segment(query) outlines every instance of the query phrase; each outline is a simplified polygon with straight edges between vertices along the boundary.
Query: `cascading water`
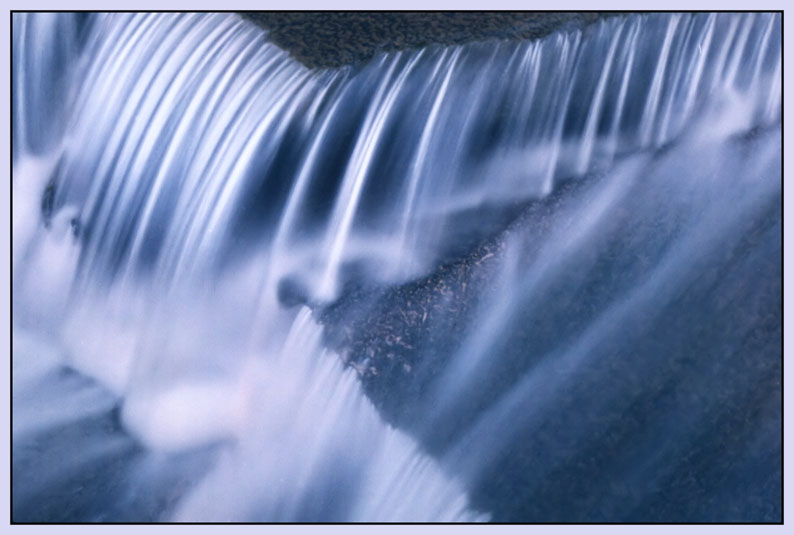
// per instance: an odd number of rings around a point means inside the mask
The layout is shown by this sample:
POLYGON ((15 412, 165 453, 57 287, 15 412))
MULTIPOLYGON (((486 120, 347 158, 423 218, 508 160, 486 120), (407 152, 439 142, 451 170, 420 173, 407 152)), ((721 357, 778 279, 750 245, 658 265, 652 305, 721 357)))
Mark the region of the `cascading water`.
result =
POLYGON ((781 479, 781 19, 773 14, 669 14, 617 17, 533 42, 488 42, 383 54, 365 66, 309 71, 267 40, 261 30, 232 14, 13 14, 13 518, 18 521, 363 521, 779 520, 781 479))

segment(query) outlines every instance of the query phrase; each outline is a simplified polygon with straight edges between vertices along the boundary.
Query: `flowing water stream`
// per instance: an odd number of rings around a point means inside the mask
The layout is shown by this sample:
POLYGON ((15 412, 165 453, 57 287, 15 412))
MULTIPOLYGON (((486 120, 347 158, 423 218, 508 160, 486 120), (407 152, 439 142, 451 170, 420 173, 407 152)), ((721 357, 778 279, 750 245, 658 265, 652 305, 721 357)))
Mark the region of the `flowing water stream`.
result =
POLYGON ((781 508, 781 16, 769 14, 668 14, 621 16, 533 41, 496 41, 383 54, 362 66, 310 71, 269 42, 264 31, 233 14, 13 14, 13 517, 22 521, 361 521, 778 520, 781 508), (400 334, 383 337, 370 328, 390 305, 400 334), (434 303, 428 308, 389 298, 416 286, 434 303), (400 345, 408 360, 382 357, 383 346, 400 345), (368 336, 369 346, 344 344, 368 336))

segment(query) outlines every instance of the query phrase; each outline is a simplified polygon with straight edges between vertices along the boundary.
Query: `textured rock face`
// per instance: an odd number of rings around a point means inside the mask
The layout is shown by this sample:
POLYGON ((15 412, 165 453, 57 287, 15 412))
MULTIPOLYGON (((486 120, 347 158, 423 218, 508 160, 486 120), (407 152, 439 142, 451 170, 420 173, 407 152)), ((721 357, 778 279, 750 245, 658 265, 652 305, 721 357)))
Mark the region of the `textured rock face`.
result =
POLYGON ((389 12, 242 12, 242 16, 269 30, 271 39, 308 67, 336 67, 364 62, 378 53, 409 48, 418 48, 433 44, 455 45, 473 41, 496 39, 533 39, 542 37, 563 27, 579 27, 595 21, 604 14, 593 12, 580 13, 562 12, 431 12, 425 13, 389 12))
MULTIPOLYGON (((593 358, 538 416, 539 424, 525 427, 517 420, 512 445, 494 456, 494 466, 470 485, 474 506, 491 512, 495 521, 522 522, 528 519, 561 522, 608 521, 620 515, 630 521, 663 522, 670 518, 701 519, 741 518, 750 511, 769 521, 779 517, 779 503, 764 498, 780 494, 780 456, 774 426, 779 422, 780 392, 780 252, 755 255, 779 225, 780 206, 771 201, 758 219, 743 221, 742 227, 705 270, 693 270, 674 299, 659 295, 660 303, 648 318, 641 314, 607 326, 614 334, 586 351, 593 358), (618 477, 644 465, 655 465, 645 479, 618 477), (730 495, 725 489, 739 480, 747 493, 730 495), (650 429, 665 429, 654 441, 647 441, 650 429), (713 493, 725 493, 721 501, 700 501, 713 493), (758 470, 746 469, 750 457, 758 470), (754 272, 752 284, 744 274, 754 272), (687 428, 689 417, 698 423, 687 428)), ((466 335, 486 327, 477 311, 489 289, 498 285, 499 270, 517 236, 527 251, 516 272, 530 274, 544 243, 554 232, 553 215, 602 177, 590 175, 527 207, 506 229, 422 279, 389 288, 356 289, 316 315, 324 325, 328 342, 359 375, 365 391, 387 421, 420 437, 422 444, 438 458, 467 458, 449 455, 471 424, 531 372, 559 356, 554 347, 562 341, 577 338, 636 278, 645 278, 644 259, 627 254, 632 232, 664 243, 664 211, 623 207, 609 213, 613 235, 559 272, 509 320, 514 327, 493 351, 499 361, 486 368, 460 404, 430 425, 424 425, 427 415, 438 411, 433 395, 466 335), (625 262, 636 262, 633 274, 625 271, 625 262)), ((734 149, 754 151, 753 145, 736 142, 734 149)))
MULTIPOLYGON (((687 196, 663 203, 670 179, 688 176, 679 185, 685 189, 706 177, 686 147, 691 140, 643 157, 643 173, 621 202, 609 206, 596 233, 589 223, 580 223, 581 235, 568 232, 602 199, 612 178, 595 174, 572 182, 528 206, 485 239, 448 259, 425 277, 392 287, 378 287, 355 277, 335 304, 312 307, 325 330, 326 342, 359 375, 362 386, 385 420, 416 437, 433 456, 466 474, 474 507, 490 512, 494 521, 696 521, 734 520, 753 515, 771 522, 780 517, 780 382, 780 253, 771 237, 779 231, 778 199, 759 209, 755 217, 737 219, 735 230, 722 241, 707 240, 711 253, 682 245, 681 237, 697 240, 701 208, 689 213, 687 196), (444 376, 460 360, 471 362, 472 356, 483 359, 473 363, 460 397, 444 406, 444 376), (499 296, 500 275, 516 290, 500 292, 505 308, 487 294, 499 296), (503 321, 497 335, 477 336, 493 329, 492 314, 503 321), (487 468, 478 472, 471 464, 487 455, 487 468), (646 180, 652 173, 659 181, 655 188, 646 180), (498 446, 498 434, 511 437, 498 446)), ((262 14, 273 40, 307 65, 325 67, 361 62, 380 51, 490 39, 536 38, 568 24, 586 24, 600 15, 508 14, 262 14)), ((758 152, 755 137, 769 134, 754 132, 725 142, 731 146, 719 159, 736 151, 758 152)), ((285 284, 282 300, 287 304, 306 301, 305 291, 285 284)), ((588 98, 569 115, 587 115, 588 98)))

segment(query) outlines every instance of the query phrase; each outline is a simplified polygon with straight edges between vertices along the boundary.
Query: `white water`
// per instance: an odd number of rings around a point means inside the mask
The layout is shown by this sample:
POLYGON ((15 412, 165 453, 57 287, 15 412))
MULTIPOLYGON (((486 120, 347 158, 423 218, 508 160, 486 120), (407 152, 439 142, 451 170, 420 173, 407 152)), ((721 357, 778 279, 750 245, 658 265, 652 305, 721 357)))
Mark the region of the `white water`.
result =
POLYGON ((120 406, 123 429, 153 455, 173 455, 212 447, 211 460, 176 501, 156 513, 161 520, 487 520, 488 513, 470 508, 466 488, 513 439, 511 427, 525 428, 587 356, 598 338, 683 276, 686 252, 703 247, 780 192, 774 173, 778 154, 773 137, 755 157, 733 162, 725 142, 752 129, 780 128, 780 17, 761 15, 668 15, 610 19, 585 32, 560 33, 538 42, 476 44, 383 55, 361 69, 311 72, 268 43, 260 30, 231 14, 105 14, 82 21, 69 14, 14 14, 14 176, 13 180, 14 368, 14 441, 21 444, 44 431, 120 406), (524 377, 478 419, 439 465, 407 434, 386 424, 361 390, 357 373, 323 346, 322 330, 306 307, 284 308, 278 294, 292 290, 310 303, 329 302, 344 293, 344 284, 361 276, 381 284, 398 284, 429 272, 449 254, 471 246, 457 221, 471 218, 475 238, 486 237, 501 225, 479 209, 546 198, 560 185, 591 172, 607 176, 550 219, 550 232, 529 269, 519 268, 524 252, 519 238, 509 242, 500 280, 434 392, 434 407, 421 424, 431 428, 455 411, 487 369, 515 316, 562 269, 601 234, 612 210, 634 194, 638 212, 660 202, 675 212, 684 198, 679 217, 696 221, 642 283, 620 298, 553 362, 560 378, 552 382, 542 368, 524 377), (63 365, 96 382, 64 393, 56 389, 63 365), (660 173, 648 173, 655 150, 674 145, 660 173), (670 168, 683 159, 722 164, 693 166, 670 181, 670 168), (698 181, 727 172, 751 177, 734 183, 698 181), (717 208, 700 209, 722 194, 717 208), (634 192, 642 180, 648 198, 634 192), (734 218, 721 218, 729 204, 734 218))

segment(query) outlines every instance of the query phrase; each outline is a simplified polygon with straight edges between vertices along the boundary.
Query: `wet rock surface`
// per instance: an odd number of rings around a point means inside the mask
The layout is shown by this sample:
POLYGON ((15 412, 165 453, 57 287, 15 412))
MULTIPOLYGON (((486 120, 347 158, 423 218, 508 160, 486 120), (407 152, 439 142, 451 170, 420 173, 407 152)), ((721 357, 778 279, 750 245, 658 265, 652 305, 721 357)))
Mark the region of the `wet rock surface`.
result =
MULTIPOLYGON (((669 522, 780 521, 781 513, 780 407, 781 403, 781 253, 770 237, 780 232, 780 201, 772 199, 761 218, 744 223, 724 249, 671 294, 659 296, 658 309, 606 325, 608 333, 583 356, 588 360, 563 387, 538 385, 539 413, 530 405, 525 409, 533 424, 518 420, 509 446, 492 452, 486 469, 467 472, 467 448, 481 446, 466 435, 535 367, 565 368, 561 359, 572 351, 566 341, 581 337, 659 264, 677 238, 676 220, 658 207, 658 213, 639 213, 626 205, 613 212, 595 243, 589 245, 511 316, 503 338, 497 337, 490 350, 499 354, 452 407, 438 409, 438 389, 452 361, 484 326, 481 306, 500 279, 512 239, 522 241, 523 254, 516 264, 518 273, 530 273, 552 231, 552 217, 601 176, 568 183, 547 198, 529 204, 509 226, 424 278, 391 288, 349 287, 338 302, 314 312, 325 327, 327 342, 359 374, 364 390, 388 422, 413 434, 432 454, 467 475, 473 507, 492 513, 492 521, 592 522, 597 521, 669 522), (643 257, 631 253, 643 241, 643 257)), ((644 207, 642 189, 636 189, 635 201, 644 207)))
POLYGON ((570 183, 544 201, 523 203, 513 217, 489 236, 472 245, 462 254, 452 255, 427 276, 398 286, 386 287, 350 281, 337 301, 329 305, 309 304, 314 308, 316 317, 325 327, 325 343, 339 353, 346 365, 356 370, 369 397, 389 422, 398 426, 410 426, 425 403, 432 384, 442 372, 470 329, 489 286, 495 283, 505 254, 506 240, 511 233, 522 232, 530 239, 535 236, 538 242, 546 229, 544 218, 568 192, 576 189, 580 184, 570 183))
POLYGON ((582 27, 610 13, 583 12, 270 12, 240 12, 243 17, 267 29, 271 40, 307 66, 314 68, 337 67, 365 62, 377 54, 396 50, 420 48, 431 44, 454 45, 475 41, 498 39, 538 39, 560 29, 582 27))
POLYGON ((420 406, 428 382, 441 371, 455 348, 453 341, 461 339, 476 310, 481 289, 491 278, 504 245, 500 238, 484 242, 463 258, 444 264, 428 277, 393 288, 363 287, 349 289, 339 301, 318 311, 317 317, 326 327, 326 343, 339 352, 344 362, 357 371, 368 394, 388 420, 399 425, 409 420, 414 408, 420 406))

